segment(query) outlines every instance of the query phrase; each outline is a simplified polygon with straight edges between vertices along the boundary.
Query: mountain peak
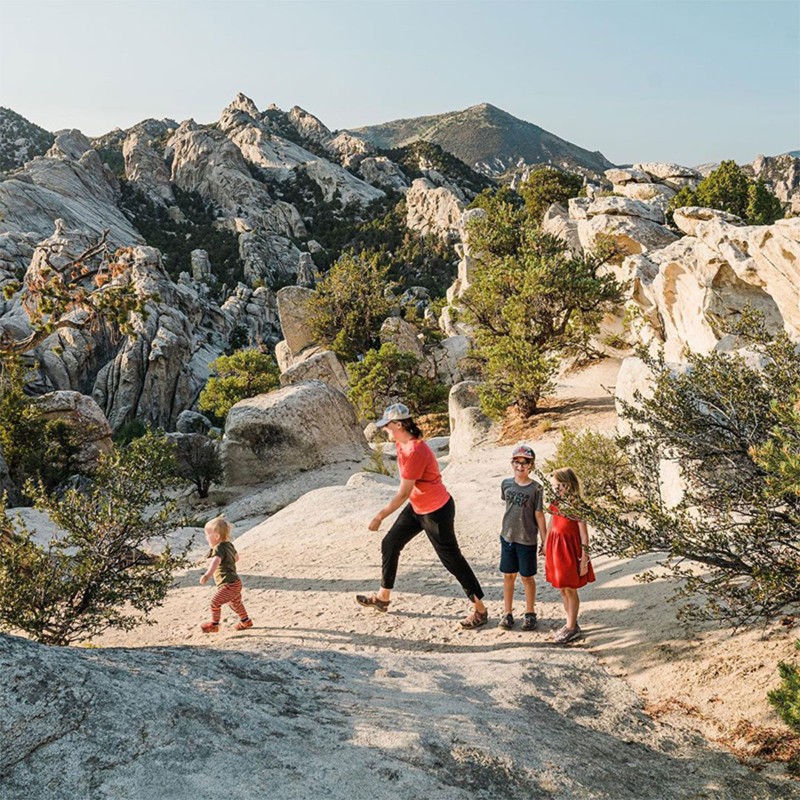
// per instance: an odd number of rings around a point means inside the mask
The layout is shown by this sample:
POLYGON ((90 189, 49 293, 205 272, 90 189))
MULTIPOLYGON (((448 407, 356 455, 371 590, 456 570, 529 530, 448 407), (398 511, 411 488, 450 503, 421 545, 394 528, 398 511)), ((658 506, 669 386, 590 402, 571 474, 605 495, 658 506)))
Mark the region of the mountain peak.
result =
POLYGON ((391 121, 383 124, 355 129, 353 132, 380 148, 389 149, 406 145, 418 140, 433 142, 485 175, 496 176, 525 165, 548 164, 564 168, 589 170, 593 172, 601 172, 613 165, 601 153, 584 149, 553 134, 532 123, 520 119, 490 103, 484 102, 465 109, 438 115, 391 121))

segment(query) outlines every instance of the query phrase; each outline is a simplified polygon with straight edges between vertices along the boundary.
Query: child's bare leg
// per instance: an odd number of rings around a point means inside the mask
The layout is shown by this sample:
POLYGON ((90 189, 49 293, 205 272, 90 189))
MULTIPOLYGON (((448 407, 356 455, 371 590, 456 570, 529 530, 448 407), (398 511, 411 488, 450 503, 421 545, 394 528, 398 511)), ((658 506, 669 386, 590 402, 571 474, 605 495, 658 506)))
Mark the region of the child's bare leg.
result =
POLYGON ((521 578, 525 592, 526 606, 526 613, 531 613, 535 612, 536 592, 536 582, 533 576, 526 577, 522 576, 521 578))
POLYGON ((503 585, 504 614, 508 614, 512 613, 513 603, 513 597, 517 573, 503 573, 504 580, 503 585))
POLYGON ((567 627, 570 629, 574 629, 577 624, 577 619, 579 607, 579 599, 577 589, 566 588, 561 591, 564 593, 565 602, 567 613, 567 627))
POLYGON ((563 589, 559 589, 562 599, 562 604, 564 608, 567 619, 567 626, 568 628, 569 614, 569 605, 567 596, 566 592, 569 590, 563 589))

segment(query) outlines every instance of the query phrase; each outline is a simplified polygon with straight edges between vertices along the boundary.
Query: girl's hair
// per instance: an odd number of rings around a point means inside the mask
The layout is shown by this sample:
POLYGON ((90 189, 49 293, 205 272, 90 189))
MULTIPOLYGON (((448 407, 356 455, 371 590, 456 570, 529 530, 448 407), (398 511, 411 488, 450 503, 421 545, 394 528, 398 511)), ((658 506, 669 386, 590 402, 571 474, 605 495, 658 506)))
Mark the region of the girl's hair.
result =
POLYGON ((567 494, 580 498, 581 496, 581 486, 579 478, 570 467, 555 469, 552 474, 556 481, 567 488, 567 494))
POLYGON ((232 525, 222 516, 217 516, 206 523, 203 529, 207 532, 216 532, 219 536, 221 541, 229 541, 232 525))
POLYGON ((416 439, 420 439, 423 438, 423 434, 421 430, 414 421, 413 419, 410 418, 399 420, 398 421, 404 429, 407 432, 416 439))

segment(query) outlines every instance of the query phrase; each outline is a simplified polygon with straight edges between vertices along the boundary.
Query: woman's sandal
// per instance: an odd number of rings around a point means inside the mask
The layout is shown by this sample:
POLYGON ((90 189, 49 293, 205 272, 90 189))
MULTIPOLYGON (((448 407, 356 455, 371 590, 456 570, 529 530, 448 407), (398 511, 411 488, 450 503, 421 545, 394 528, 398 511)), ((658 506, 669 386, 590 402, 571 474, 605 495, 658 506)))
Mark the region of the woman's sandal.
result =
POLYGON ((480 612, 476 611, 472 611, 465 619, 460 622, 461 627, 465 629, 475 629, 487 624, 488 620, 488 611, 480 612))
POLYGON ((356 595, 356 601, 360 606, 371 607, 382 612, 387 612, 390 602, 382 600, 374 593, 370 595, 356 595))

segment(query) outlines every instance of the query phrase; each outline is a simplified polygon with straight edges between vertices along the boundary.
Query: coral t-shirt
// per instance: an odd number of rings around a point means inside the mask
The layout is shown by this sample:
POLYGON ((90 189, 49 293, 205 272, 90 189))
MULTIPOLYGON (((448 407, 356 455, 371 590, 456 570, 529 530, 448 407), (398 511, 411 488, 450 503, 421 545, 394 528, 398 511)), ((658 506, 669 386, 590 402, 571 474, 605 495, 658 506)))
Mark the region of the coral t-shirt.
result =
POLYGON ((397 444, 397 459, 399 472, 401 479, 414 480, 415 484, 409 497, 413 510, 418 514, 428 514, 444 506, 451 497, 442 481, 437 461, 430 447, 422 440, 412 440, 404 445, 397 444))

